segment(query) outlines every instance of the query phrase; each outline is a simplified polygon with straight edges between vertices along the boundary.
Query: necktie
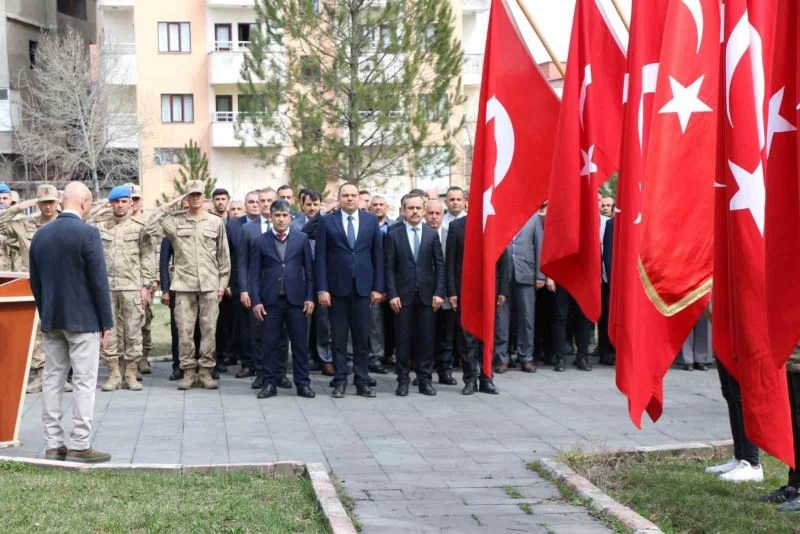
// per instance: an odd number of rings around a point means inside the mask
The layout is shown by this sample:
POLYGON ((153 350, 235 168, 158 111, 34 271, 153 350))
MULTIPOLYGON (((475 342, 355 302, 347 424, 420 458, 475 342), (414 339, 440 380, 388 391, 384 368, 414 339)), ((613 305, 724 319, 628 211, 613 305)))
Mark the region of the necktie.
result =
POLYGON ((420 244, 419 228, 412 228, 413 234, 413 251, 414 259, 416 260, 418 256, 420 244))
POLYGON ((348 223, 347 228, 347 236, 348 242, 352 250, 355 246, 356 239, 355 232, 353 222, 353 215, 348 215, 347 219, 348 223))
POLYGON ((280 242, 283 242, 285 239, 287 234, 279 232, 278 234, 277 232, 277 237, 280 242))

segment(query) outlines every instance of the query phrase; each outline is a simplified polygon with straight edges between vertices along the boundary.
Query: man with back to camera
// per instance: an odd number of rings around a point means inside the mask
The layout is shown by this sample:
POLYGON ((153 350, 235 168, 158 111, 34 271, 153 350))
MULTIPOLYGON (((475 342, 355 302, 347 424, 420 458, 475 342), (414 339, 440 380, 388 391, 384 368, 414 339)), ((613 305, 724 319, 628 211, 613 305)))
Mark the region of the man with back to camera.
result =
POLYGON ((348 332, 352 335, 354 380, 358 396, 373 398, 375 393, 369 385, 368 364, 369 305, 381 302, 384 284, 383 270, 383 236, 378 227, 377 218, 370 213, 358 210, 359 192, 355 184, 345 183, 339 187, 338 200, 339 210, 322 217, 316 232, 315 255, 315 281, 318 300, 321 306, 329 307, 334 351, 334 381, 333 398, 344 398, 347 382, 347 344, 348 332))
POLYGON ((92 449, 91 442, 100 348, 108 343, 113 323, 110 297, 103 248, 98 230, 83 222, 92 205, 92 193, 81 182, 72 182, 64 189, 63 210, 56 220, 37 231, 30 245, 30 283, 41 321, 46 356, 43 385, 42 410, 46 447, 45 458, 53 460, 65 460, 84 463, 98 463, 110 460, 111 455, 92 449), (67 447, 61 422, 63 412, 63 384, 71 366, 73 370, 73 425, 67 447))
POLYGON ((262 347, 266 370, 265 384, 258 394, 259 399, 277 396, 276 382, 280 377, 280 365, 285 356, 281 350, 281 338, 286 330, 292 346, 293 377, 298 396, 312 399, 315 395, 310 387, 307 345, 308 319, 313 312, 313 262, 308 237, 302 232, 290 231, 291 211, 289 203, 283 200, 276 200, 270 207, 273 226, 270 231, 257 237, 251 244, 249 262, 249 279, 254 317, 262 323, 264 343, 262 347))

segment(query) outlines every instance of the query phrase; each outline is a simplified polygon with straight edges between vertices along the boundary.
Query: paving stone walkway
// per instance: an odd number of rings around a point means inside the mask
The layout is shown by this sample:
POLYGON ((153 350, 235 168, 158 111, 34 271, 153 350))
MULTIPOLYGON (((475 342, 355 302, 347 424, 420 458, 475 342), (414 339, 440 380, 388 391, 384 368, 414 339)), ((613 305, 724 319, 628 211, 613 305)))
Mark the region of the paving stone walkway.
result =
MULTIPOLYGON (((525 467, 527 462, 573 448, 625 447, 729 439, 726 411, 715 372, 672 370, 665 381, 666 408, 661 421, 638 430, 628 421, 626 399, 616 390, 612 369, 597 366, 591 374, 570 368, 564 374, 543 368, 533 376, 511 370, 495 379, 501 395, 461 396, 461 386, 438 386, 438 397, 428 398, 413 392, 408 398, 395 398, 393 375, 378 376, 377 399, 349 396, 341 400, 330 399, 326 376, 311 376, 317 399, 299 399, 289 390, 280 390, 277 398, 258 401, 248 381, 223 374, 220 390, 180 392, 167 379, 169 363, 157 363, 142 392, 97 392, 94 446, 113 454, 113 462, 206 464, 295 460, 326 463, 356 502, 356 510, 365 533, 456 532, 460 533, 539 532, 579 534, 610 531, 581 508, 563 503, 552 485, 525 467), (507 495, 508 486, 516 488, 522 499, 507 495), (518 504, 529 503, 529 514, 518 504)), ((21 434, 22 448, 0 450, 0 455, 43 456, 40 395, 27 396, 21 434)))

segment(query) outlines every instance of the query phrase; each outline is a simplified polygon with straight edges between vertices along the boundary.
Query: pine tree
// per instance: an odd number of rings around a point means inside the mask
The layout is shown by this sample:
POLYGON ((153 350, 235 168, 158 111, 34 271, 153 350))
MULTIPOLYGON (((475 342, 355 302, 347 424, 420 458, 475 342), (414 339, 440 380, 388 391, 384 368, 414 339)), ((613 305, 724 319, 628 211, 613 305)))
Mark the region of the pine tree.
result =
POLYGON ((216 180, 210 176, 208 169, 208 158, 205 153, 194 140, 190 139, 188 143, 184 147, 184 151, 181 157, 181 162, 177 174, 173 176, 172 183, 174 194, 171 198, 163 193, 158 205, 169 202, 171 199, 185 194, 188 182, 195 180, 199 180, 205 183, 205 196, 211 199, 211 195, 216 185, 216 180))

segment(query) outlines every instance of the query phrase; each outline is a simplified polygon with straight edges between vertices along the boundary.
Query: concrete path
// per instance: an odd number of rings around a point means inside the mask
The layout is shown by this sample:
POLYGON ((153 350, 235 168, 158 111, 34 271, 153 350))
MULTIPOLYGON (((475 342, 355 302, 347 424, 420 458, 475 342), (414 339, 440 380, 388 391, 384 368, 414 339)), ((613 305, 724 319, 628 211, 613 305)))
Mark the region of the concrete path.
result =
MULTIPOLYGON (((328 377, 311 376, 317 399, 299 399, 290 390, 279 390, 279 397, 258 401, 247 380, 237 380, 230 373, 222 377, 220 390, 180 392, 167 379, 170 364, 158 363, 142 391, 97 392, 95 447, 112 453, 114 462, 203 464, 295 460, 326 463, 356 501, 356 511, 366 534, 397 532, 554 532, 559 533, 610 532, 582 508, 565 504, 553 486, 525 467, 525 463, 571 448, 631 447, 730 438, 726 411, 715 372, 671 370, 665 384, 666 409, 661 420, 638 431, 628 419, 626 399, 616 390, 612 369, 597 366, 591 374, 570 368, 564 374, 543 368, 533 376, 513 370, 495 379, 501 395, 461 396, 460 386, 437 386, 439 395, 430 399, 412 391, 408 398, 395 398, 393 375, 378 376, 377 399, 365 399, 349 395, 340 401, 329 398, 328 377), (509 486, 515 488, 523 498, 511 498, 509 486), (529 503, 529 514, 518 504, 529 503)), ((24 411, 20 448, 0 450, 0 455, 43 456, 40 395, 28 395, 24 411)))

